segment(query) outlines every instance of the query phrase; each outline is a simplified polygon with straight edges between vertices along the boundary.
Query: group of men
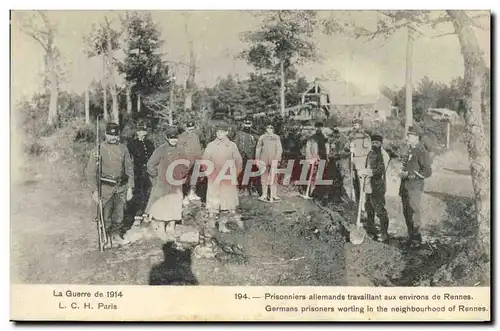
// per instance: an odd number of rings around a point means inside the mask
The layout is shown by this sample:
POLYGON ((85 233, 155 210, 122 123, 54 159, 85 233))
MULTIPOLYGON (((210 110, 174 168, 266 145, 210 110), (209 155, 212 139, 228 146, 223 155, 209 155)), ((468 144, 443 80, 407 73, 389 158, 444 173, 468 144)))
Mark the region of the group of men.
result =
MULTIPOLYGON (((360 206, 362 211, 366 216, 366 222, 367 232, 375 238, 383 242, 388 242, 389 217, 386 208, 387 172, 391 158, 383 146, 383 136, 377 133, 370 135, 362 129, 362 123, 361 119, 354 119, 353 128, 347 135, 342 136, 338 129, 333 128, 331 137, 325 137, 322 131, 323 123, 316 123, 316 132, 309 139, 306 145, 306 157, 310 164, 317 164, 319 160, 328 160, 334 163, 342 181, 341 190, 344 199, 348 199, 360 203, 362 194, 365 202, 360 206), (375 228, 375 215, 380 220, 380 233, 375 228)), ((409 127, 406 137, 409 149, 402 159, 402 167, 399 173, 401 179, 399 191, 408 232, 408 243, 410 247, 418 247, 423 240, 420 232, 421 210, 421 197, 423 193, 425 179, 431 176, 432 171, 429 153, 421 142, 422 132, 416 127, 409 127)))
MULTIPOLYGON (((227 123, 219 123, 216 128, 216 136, 203 150, 193 122, 188 122, 183 133, 171 126, 165 130, 166 142, 157 147, 147 138, 148 128, 143 122, 138 125, 135 137, 126 144, 121 143, 119 126, 110 122, 106 128, 106 139, 100 146, 102 169, 102 186, 103 216, 109 236, 108 245, 122 245, 127 243, 123 221, 125 208, 129 208, 136 217, 136 225, 144 221, 154 222, 159 232, 168 236, 174 231, 175 224, 181 221, 183 206, 200 199, 196 192, 201 178, 205 178, 207 185, 205 204, 209 217, 208 226, 222 232, 230 232, 226 224, 232 217, 239 226, 243 227, 237 211, 240 195, 248 196, 257 191, 259 201, 269 202, 279 201, 277 177, 271 169, 282 159, 283 149, 280 136, 274 133, 274 126, 270 123, 266 126, 265 133, 258 137, 251 133, 252 123, 247 119, 233 137, 229 139, 230 127, 227 123), (232 177, 226 177, 228 160, 234 165, 237 177, 236 185, 232 177), (265 165, 258 176, 248 176, 256 173, 261 165, 265 165)), ((375 215, 380 219, 379 240, 387 242, 389 221, 385 204, 387 167, 390 159, 383 147, 383 137, 378 134, 369 135, 363 131, 359 120, 354 120, 352 131, 344 138, 336 128, 330 138, 323 134, 323 123, 316 123, 316 132, 308 138, 304 154, 310 178, 314 175, 320 160, 333 162, 341 177, 343 198, 359 202, 362 195, 365 199, 364 205, 367 228, 375 237, 375 215)), ((419 141, 420 133, 411 127, 406 137, 411 147, 402 162, 400 191, 410 244, 414 246, 421 242, 420 227, 420 201, 423 190, 424 179, 431 175, 431 167, 428 153, 419 141)), ((88 181, 95 201, 97 197, 95 158, 91 155, 87 168, 88 181)))

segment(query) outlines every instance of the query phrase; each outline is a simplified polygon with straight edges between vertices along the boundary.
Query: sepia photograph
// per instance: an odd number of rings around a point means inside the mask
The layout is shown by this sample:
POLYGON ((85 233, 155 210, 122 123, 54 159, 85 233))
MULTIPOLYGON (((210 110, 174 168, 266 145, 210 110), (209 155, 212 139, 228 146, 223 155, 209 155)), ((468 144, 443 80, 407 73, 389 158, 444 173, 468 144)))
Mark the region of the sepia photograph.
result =
MULTIPOLYGON (((114 298, 94 304, 96 310, 118 310, 121 300, 135 300, 125 293, 127 286, 138 285, 145 291, 174 287, 177 294, 194 300, 196 288, 238 287, 228 295, 233 302, 264 300, 262 314, 273 313, 273 319, 307 313, 350 312, 347 307, 360 301, 392 300, 383 294, 405 293, 398 303, 423 300, 456 301, 458 311, 489 317, 490 298, 449 290, 455 288, 483 289, 488 294, 491 281, 491 169, 491 11, 482 10, 10 10, 11 123, 10 284, 21 289, 12 292, 18 303, 15 316, 23 316, 21 304, 32 286, 47 285, 47 297, 72 299, 54 306, 60 315, 75 309, 94 309, 90 303, 71 301, 89 296, 114 298), (247 287, 270 287, 253 296, 241 290, 247 287), (346 308, 320 308, 329 302, 344 301, 346 308), (447 289, 439 299, 425 288, 447 289), (294 287, 294 291, 279 293, 279 288, 294 287), (308 302, 293 307, 287 300, 308 302), (476 299, 474 306, 458 303, 476 299), (279 300, 289 303, 274 307, 279 300)), ((371 308, 358 306, 351 311, 366 319, 371 308)), ((411 308, 416 315, 441 311, 433 308, 411 308)), ((36 305, 41 310, 45 299, 39 298, 36 305)))

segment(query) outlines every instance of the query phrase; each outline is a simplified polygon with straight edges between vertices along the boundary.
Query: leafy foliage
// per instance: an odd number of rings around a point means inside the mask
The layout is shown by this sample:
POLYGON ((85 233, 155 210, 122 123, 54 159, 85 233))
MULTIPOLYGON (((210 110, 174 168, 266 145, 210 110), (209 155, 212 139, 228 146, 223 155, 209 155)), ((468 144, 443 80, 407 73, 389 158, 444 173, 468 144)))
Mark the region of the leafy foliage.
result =
POLYGON ((140 14, 136 12, 127 15, 124 21, 126 32, 126 57, 123 63, 119 67, 119 71, 125 74, 125 79, 134 86, 135 91, 139 92, 144 95, 148 95, 158 91, 165 87, 168 80, 168 67, 162 59, 162 55, 159 53, 162 42, 159 28, 153 21, 150 14, 140 14))

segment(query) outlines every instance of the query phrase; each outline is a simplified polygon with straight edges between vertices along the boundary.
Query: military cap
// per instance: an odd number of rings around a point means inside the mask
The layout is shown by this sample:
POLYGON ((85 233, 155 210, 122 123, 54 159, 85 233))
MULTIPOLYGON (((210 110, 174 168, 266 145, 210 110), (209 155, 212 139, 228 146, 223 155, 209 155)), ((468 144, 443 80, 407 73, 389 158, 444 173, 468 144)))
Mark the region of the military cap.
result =
POLYGON ((353 119, 352 123, 355 124, 362 124, 362 120, 358 118, 354 118, 356 119, 353 119))
POLYGON ((333 134, 337 135, 341 133, 340 132, 336 127, 334 130, 333 128, 333 134))
POLYGON ((195 123, 193 121, 189 121, 186 123, 186 127, 188 128, 192 128, 195 127, 195 123))
POLYGON ((178 138, 179 134, 179 132, 178 128, 174 127, 167 127, 166 130, 166 134, 165 132, 166 137, 170 139, 174 138, 178 138))
POLYGON ((408 129, 407 134, 411 134, 419 136, 421 135, 421 131, 418 127, 412 126, 411 125, 408 129))
POLYGON ((218 123, 216 127, 218 129, 216 130, 229 131, 231 127, 230 126, 229 124, 224 122, 219 122, 221 123, 218 123))
POLYGON ((322 122, 316 122, 315 125, 316 128, 320 128, 324 126, 322 122))
POLYGON ((373 134, 371 137, 371 141, 374 141, 383 142, 383 139, 382 135, 378 134, 373 134))
POLYGON ((118 124, 114 123, 108 123, 106 126, 106 134, 109 135, 118 136, 120 132, 120 129, 118 124))
POLYGON ((137 125, 137 130, 139 131, 143 130, 141 131, 146 131, 147 129, 147 125, 146 123, 141 121, 141 123, 140 121, 137 125))
POLYGON ((246 119, 245 121, 244 119, 243 126, 251 126, 252 124, 252 123, 249 119, 246 119))

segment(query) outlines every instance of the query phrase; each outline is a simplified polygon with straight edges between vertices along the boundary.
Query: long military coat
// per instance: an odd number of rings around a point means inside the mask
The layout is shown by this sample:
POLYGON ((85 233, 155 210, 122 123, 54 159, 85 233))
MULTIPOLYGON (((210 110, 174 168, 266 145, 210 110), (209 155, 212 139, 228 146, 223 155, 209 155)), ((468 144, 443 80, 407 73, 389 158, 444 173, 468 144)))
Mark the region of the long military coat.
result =
MULTIPOLYGON (((225 169, 226 161, 234 162, 237 172, 241 171, 242 165, 242 157, 235 143, 226 138, 220 139, 216 139, 208 144, 203 155, 203 160, 211 161, 214 165, 214 171, 208 176, 206 206, 210 211, 227 210, 235 210, 239 203, 237 181, 237 173, 232 173, 233 180, 218 180, 224 176, 220 173, 225 169)), ((225 173, 230 174, 228 169, 225 173)))
POLYGON ((187 159, 183 148, 178 145, 173 147, 167 142, 158 147, 153 153, 147 164, 148 173, 151 177, 153 182, 153 188, 146 208, 146 212, 156 219, 164 221, 181 220, 183 192, 181 183, 175 183, 172 179, 179 181, 186 177, 189 169, 187 165, 178 164, 168 175, 167 171, 172 162, 181 159, 187 159))

